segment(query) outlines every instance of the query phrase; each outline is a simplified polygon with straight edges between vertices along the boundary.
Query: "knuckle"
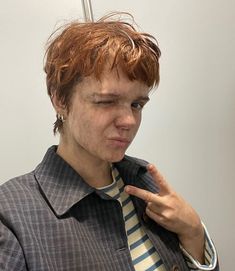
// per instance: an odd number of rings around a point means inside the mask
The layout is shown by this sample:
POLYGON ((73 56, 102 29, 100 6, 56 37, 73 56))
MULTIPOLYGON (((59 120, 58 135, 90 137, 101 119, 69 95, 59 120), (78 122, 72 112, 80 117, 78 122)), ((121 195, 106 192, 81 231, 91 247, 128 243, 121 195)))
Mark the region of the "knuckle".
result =
POLYGON ((152 194, 151 193, 146 191, 145 193, 145 197, 147 202, 152 202, 153 200, 152 194))

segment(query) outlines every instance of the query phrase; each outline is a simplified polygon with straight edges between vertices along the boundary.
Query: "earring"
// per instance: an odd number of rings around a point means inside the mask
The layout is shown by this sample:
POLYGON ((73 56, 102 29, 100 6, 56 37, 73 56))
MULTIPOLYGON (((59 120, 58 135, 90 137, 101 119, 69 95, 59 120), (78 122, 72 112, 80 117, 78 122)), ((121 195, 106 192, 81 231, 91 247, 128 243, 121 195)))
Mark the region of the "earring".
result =
POLYGON ((61 114, 57 114, 57 118, 63 123, 65 122, 65 119, 63 115, 61 114))

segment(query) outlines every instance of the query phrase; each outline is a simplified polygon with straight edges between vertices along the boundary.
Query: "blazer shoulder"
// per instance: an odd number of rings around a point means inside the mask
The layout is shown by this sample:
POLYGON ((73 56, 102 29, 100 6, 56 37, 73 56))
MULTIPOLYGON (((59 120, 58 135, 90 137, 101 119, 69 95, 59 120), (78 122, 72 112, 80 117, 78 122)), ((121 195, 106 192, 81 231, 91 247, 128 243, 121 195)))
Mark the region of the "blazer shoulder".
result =
POLYGON ((24 185, 29 182, 35 179, 34 176, 34 171, 27 173, 23 175, 18 176, 11 179, 0 185, 0 192, 3 188, 3 190, 8 188, 9 187, 16 188, 22 186, 20 185, 24 185))
POLYGON ((32 190, 37 186, 33 170, 32 172, 13 178, 4 183, 0 186, 0 206, 4 205, 4 201, 6 203, 10 201, 14 201, 16 202, 21 199, 25 197, 24 196, 28 194, 32 194, 32 190))

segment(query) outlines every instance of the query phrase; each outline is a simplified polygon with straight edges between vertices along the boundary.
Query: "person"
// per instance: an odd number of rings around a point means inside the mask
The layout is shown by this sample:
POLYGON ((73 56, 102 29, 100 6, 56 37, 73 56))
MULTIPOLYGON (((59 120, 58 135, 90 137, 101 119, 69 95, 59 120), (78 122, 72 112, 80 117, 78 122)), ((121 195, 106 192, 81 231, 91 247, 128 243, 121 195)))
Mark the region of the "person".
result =
POLYGON ((105 17, 95 22, 85 22, 74 21, 55 31, 49 39, 45 57, 45 68, 48 93, 56 113, 56 120, 54 124, 54 134, 59 133, 59 144, 49 148, 40 164, 31 172, 4 183, 0 189, 0 271, 33 271, 86 270, 104 271, 155 270, 159 271, 180 270, 219 270, 217 255, 213 242, 195 210, 178 194, 174 191, 155 166, 141 159, 127 156, 125 152, 133 140, 140 126, 142 110, 148 101, 150 91, 159 84, 159 66, 160 50, 157 42, 151 34, 139 32, 134 24, 121 16, 112 16, 105 17))

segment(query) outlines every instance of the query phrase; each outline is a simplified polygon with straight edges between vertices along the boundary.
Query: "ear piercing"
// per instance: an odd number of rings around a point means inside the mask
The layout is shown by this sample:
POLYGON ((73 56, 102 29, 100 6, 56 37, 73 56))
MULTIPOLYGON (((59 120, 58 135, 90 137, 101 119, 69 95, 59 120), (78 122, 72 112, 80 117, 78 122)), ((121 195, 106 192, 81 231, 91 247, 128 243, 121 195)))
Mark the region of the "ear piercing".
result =
POLYGON ((63 115, 58 113, 57 116, 57 117, 63 124, 65 121, 65 119, 63 115))

